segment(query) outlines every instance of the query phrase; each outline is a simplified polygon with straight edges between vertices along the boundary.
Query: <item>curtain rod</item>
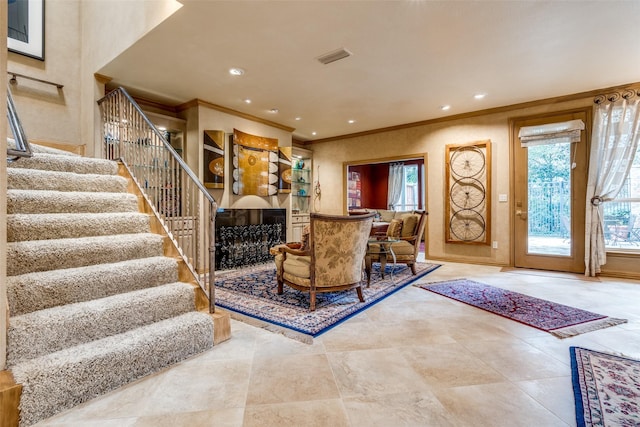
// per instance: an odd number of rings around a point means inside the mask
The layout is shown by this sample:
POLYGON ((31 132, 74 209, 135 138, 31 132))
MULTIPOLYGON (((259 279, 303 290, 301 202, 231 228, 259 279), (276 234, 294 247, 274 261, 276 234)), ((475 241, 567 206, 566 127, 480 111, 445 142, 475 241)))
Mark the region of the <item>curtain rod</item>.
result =
POLYGON ((36 78, 21 74, 9 71, 7 71, 7 74, 12 75, 12 79, 11 77, 10 82, 12 84, 16 84, 17 82, 17 77, 23 78, 35 81, 42 83, 52 85, 57 87, 55 88, 61 89, 65 86, 64 85, 57 83, 36 78))
POLYGON ((637 91, 633 89, 627 89, 620 92, 615 92, 604 94, 599 95, 594 98, 594 103, 599 104, 603 103, 607 101, 614 102, 621 98, 626 99, 630 99, 636 96, 640 96, 640 90, 637 91))

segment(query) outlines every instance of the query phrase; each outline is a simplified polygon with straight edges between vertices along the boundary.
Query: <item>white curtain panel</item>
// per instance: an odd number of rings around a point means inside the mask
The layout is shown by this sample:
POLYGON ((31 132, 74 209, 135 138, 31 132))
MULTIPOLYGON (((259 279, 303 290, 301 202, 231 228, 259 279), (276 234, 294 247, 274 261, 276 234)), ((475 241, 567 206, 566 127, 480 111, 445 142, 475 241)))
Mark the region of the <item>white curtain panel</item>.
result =
POLYGON ((587 189, 587 200, 585 232, 585 275, 594 276, 601 271, 601 266, 606 263, 606 255, 604 235, 604 225, 603 204, 614 199, 622 188, 624 183, 628 176, 638 145, 639 138, 640 98, 634 95, 627 98, 622 97, 614 101, 606 101, 596 105, 594 118, 587 189))
POLYGON ((402 189, 404 181, 404 163, 392 163, 389 167, 388 190, 388 194, 387 203, 389 209, 393 210, 400 201, 402 194, 402 189))

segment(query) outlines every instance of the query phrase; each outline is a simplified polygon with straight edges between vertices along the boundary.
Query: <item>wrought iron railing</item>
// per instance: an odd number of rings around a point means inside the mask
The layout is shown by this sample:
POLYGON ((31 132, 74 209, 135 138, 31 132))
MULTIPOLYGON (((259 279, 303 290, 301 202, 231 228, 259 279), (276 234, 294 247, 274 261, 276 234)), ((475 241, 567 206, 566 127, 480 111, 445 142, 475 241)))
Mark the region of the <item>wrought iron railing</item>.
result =
POLYGON ((10 146, 7 147, 7 161, 15 161, 22 157, 31 157, 32 155, 31 150, 16 109, 11 92, 10 87, 7 87, 7 117, 9 128, 13 137, 10 146))
POLYGON ((176 244, 183 258, 201 287, 209 297, 210 313, 215 311, 215 284, 214 280, 215 262, 215 217, 218 205, 197 177, 167 140, 164 134, 157 129, 127 92, 122 88, 117 88, 98 101, 102 118, 102 143, 105 158, 120 161, 125 165, 157 216, 163 223, 166 231, 176 244))

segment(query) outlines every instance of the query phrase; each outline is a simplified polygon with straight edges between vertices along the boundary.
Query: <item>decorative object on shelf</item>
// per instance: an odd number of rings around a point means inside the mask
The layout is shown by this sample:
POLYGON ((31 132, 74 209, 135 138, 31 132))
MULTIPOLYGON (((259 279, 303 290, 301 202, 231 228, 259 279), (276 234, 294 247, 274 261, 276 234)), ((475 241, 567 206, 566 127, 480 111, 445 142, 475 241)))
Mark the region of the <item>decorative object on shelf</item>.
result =
POLYGON ((278 168, 279 172, 278 193, 291 193, 292 169, 292 147, 278 147, 278 168))
POLYGON ((299 189, 298 192, 298 196, 306 196, 306 191, 303 189, 299 189))
POLYGON ((9 51, 44 61, 44 0, 23 0, 19 1, 9 1, 7 6, 8 28, 7 46, 9 51))
POLYGON ((294 162, 294 169, 296 169, 301 170, 305 168, 305 164, 304 159, 296 159, 294 162))
POLYGON ((232 190, 234 195, 249 195, 268 196, 275 195, 278 190, 277 185, 279 181, 278 175, 279 169, 278 140, 274 138, 270 138, 252 135, 234 129, 233 140, 233 156, 232 160, 233 168, 233 183, 232 190))
POLYGON ((223 130, 204 130, 203 148, 204 168, 203 178, 205 187, 215 189, 224 189, 224 147, 225 135, 223 130))
POLYGON ((445 239, 447 243, 482 244, 486 245, 490 244, 490 212, 491 144, 489 140, 459 145, 447 145, 445 149, 446 177, 445 187, 447 191, 445 206, 445 239))

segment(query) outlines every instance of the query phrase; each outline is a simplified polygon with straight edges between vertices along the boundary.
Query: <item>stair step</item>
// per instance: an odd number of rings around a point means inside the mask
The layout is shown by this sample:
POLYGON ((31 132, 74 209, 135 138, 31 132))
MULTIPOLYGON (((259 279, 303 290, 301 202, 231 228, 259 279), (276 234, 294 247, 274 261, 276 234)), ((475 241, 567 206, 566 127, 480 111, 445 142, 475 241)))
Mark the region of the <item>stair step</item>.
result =
POLYGON ((7 276, 12 276, 35 272, 79 267, 107 263, 113 263, 130 259, 144 258, 163 255, 163 236, 150 233, 139 233, 137 234, 127 234, 66 239, 39 240, 19 242, 12 242, 7 244, 7 276))
POLYGON ((103 298, 108 296, 161 285, 178 281, 177 260, 168 257, 159 256, 130 260, 114 263, 93 265, 84 267, 46 271, 7 277, 7 295, 10 315, 15 316, 52 307, 103 298))
POLYGON ((138 212, 138 200, 135 195, 127 193, 109 193, 75 192, 41 191, 37 190, 7 190, 7 214, 23 213, 27 214, 50 213, 83 213, 138 212))
POLYGON ((10 318, 7 338, 8 342, 7 362, 9 366, 50 353, 125 332, 129 330, 180 315, 195 310, 194 288, 191 284, 177 282, 146 289, 138 290, 94 300, 42 310, 10 318))
POLYGON ((57 191, 96 192, 112 192, 123 193, 127 192, 127 180, 123 177, 115 175, 85 174, 44 170, 12 168, 7 168, 7 189, 14 189, 46 190, 57 191))
POLYGON ((150 219, 148 215, 134 212, 124 213, 69 213, 47 214, 12 214, 7 216, 7 242, 57 239, 119 234, 143 233, 150 231, 150 219))
POLYGON ((93 158, 44 153, 34 153, 30 158, 24 157, 17 161, 8 164, 8 168, 33 169, 66 172, 71 172, 83 174, 118 175, 118 166, 116 162, 108 160, 93 158))
POLYGON ((179 316, 116 335, 53 353, 15 365, 12 369, 16 382, 23 385, 20 407, 22 425, 30 425, 64 410, 86 401, 208 349, 213 346, 213 321, 209 315, 196 312, 191 312, 179 316))

